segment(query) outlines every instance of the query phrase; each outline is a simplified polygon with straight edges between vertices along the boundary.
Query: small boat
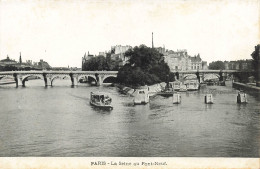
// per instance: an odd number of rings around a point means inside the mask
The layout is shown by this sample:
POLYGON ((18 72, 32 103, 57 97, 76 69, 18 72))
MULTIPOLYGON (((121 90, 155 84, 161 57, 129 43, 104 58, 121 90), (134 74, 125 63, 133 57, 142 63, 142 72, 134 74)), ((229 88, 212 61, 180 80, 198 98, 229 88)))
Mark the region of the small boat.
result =
POLYGON ((186 83, 187 90, 190 91, 194 91, 199 89, 199 83, 197 82, 190 82, 186 83))
POLYGON ((90 95, 90 103, 91 105, 96 107, 101 108, 112 110, 113 108, 113 106, 111 104, 112 100, 107 94, 100 92, 95 92, 97 93, 91 92, 90 95))
POLYGON ((239 91, 237 97, 237 103, 247 103, 247 96, 245 92, 241 91, 239 91))
POLYGON ((179 91, 180 90, 181 82, 179 81, 175 81, 173 82, 169 82, 169 83, 172 87, 172 89, 173 87, 175 91, 179 91))
POLYGON ((157 93, 157 94, 165 97, 169 97, 173 95, 174 91, 174 89, 172 85, 170 83, 169 85, 165 87, 165 89, 160 92, 157 93))
POLYGON ((181 84, 180 87, 179 93, 180 92, 186 92, 187 90, 187 86, 185 84, 181 84))
POLYGON ((138 91, 137 89, 135 93, 134 96, 135 94, 134 100, 134 104, 147 104, 149 101, 149 94, 147 89, 138 89, 138 91))
POLYGON ((213 98, 212 94, 207 94, 206 93, 205 98, 204 100, 206 104, 213 104, 213 98))

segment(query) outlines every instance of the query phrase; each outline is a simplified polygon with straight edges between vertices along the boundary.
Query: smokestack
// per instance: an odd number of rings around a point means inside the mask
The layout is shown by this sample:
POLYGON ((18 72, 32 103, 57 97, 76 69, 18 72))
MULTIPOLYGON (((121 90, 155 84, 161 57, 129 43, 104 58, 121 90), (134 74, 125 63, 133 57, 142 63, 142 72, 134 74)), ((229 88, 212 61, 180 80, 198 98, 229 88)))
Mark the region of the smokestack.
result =
POLYGON ((153 37, 153 31, 152 34, 152 48, 154 48, 153 37))

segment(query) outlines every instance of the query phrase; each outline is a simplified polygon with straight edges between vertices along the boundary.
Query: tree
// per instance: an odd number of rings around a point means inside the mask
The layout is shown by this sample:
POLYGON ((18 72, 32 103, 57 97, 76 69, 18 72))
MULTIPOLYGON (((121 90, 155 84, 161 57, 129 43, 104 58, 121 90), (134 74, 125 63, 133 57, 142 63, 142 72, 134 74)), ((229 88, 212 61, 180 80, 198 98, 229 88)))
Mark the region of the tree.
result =
POLYGON ((125 56, 129 58, 129 63, 125 64, 122 68, 119 69, 118 76, 117 76, 119 83, 135 86, 144 85, 149 85, 161 82, 163 81, 166 82, 169 77, 170 70, 168 66, 164 61, 163 55, 153 48, 146 47, 145 45, 140 45, 139 47, 135 47, 126 51, 125 56))
POLYGON ((108 65, 106 61, 106 58, 105 57, 100 55, 101 56, 94 57, 90 59, 84 64, 83 65, 83 70, 91 71, 95 71, 108 70, 108 65))
POLYGON ((111 59, 111 53, 109 53, 108 52, 107 57, 105 57, 101 55, 92 58, 86 61, 83 65, 82 70, 89 71, 93 71, 108 70, 106 71, 112 70, 116 71, 119 70, 119 67, 122 62, 122 60, 120 59, 111 59))
POLYGON ((253 68, 255 73, 254 74, 255 77, 257 82, 256 81, 256 86, 260 86, 260 81, 259 83, 260 79, 260 45, 259 43, 256 47, 255 45, 255 50, 251 55, 253 59, 252 64, 253 68))
POLYGON ((260 58, 260 45, 259 43, 256 47, 255 45, 255 51, 253 51, 253 53, 251 55, 253 59, 252 64, 254 70, 257 70, 258 68, 259 58, 260 60, 259 56, 260 58))
POLYGON ((209 64, 209 69, 214 70, 221 70, 225 69, 225 65, 223 61, 214 61, 210 63, 209 64))

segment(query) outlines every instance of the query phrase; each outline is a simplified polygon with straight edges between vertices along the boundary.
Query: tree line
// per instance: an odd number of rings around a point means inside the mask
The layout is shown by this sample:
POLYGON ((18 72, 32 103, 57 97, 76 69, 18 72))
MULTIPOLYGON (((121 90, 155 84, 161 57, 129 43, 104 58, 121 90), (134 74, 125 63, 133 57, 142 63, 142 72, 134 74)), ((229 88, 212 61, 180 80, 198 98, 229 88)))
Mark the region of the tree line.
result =
POLYGON ((134 86, 149 85, 162 82, 173 81, 174 79, 174 74, 170 72, 170 69, 168 65, 164 60, 163 55, 153 48, 150 48, 144 45, 140 45, 133 48, 125 52, 125 57, 129 58, 128 62, 124 66, 121 59, 115 60, 111 59, 111 54, 108 54, 107 57, 101 56, 94 57, 88 60, 83 66, 83 70, 95 71, 96 70, 118 70, 117 82, 122 84, 134 86))

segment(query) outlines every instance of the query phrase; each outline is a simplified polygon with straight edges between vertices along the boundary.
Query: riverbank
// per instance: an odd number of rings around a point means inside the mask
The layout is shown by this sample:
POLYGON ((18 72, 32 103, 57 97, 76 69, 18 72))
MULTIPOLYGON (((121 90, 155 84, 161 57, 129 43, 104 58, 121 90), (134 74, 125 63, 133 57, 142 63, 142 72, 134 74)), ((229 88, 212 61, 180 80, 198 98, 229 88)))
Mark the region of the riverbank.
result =
POLYGON ((159 92, 160 92, 165 88, 166 84, 167 83, 163 82, 161 83, 160 83, 148 86, 147 85, 145 86, 141 86, 136 88, 132 87, 128 87, 124 85, 118 84, 114 84, 115 87, 119 88, 120 92, 121 92, 127 95, 134 96, 136 91, 136 89, 141 89, 148 88, 149 94, 150 96, 154 96, 155 95, 159 92))
POLYGON ((246 91, 254 93, 260 93, 260 87, 256 87, 255 84, 246 84, 237 82, 233 82, 232 85, 232 87, 237 89, 246 91))
POLYGON ((4 81, 0 81, 0 85, 4 85, 17 83, 13 80, 2 80, 4 81))
MULTIPOLYGON (((16 83, 14 79, 12 78, 5 78, 7 79, 0 80, 0 85, 3 85, 12 84, 16 83)), ((33 80, 42 79, 36 76, 31 76, 27 78, 27 82, 29 80, 33 80)))

